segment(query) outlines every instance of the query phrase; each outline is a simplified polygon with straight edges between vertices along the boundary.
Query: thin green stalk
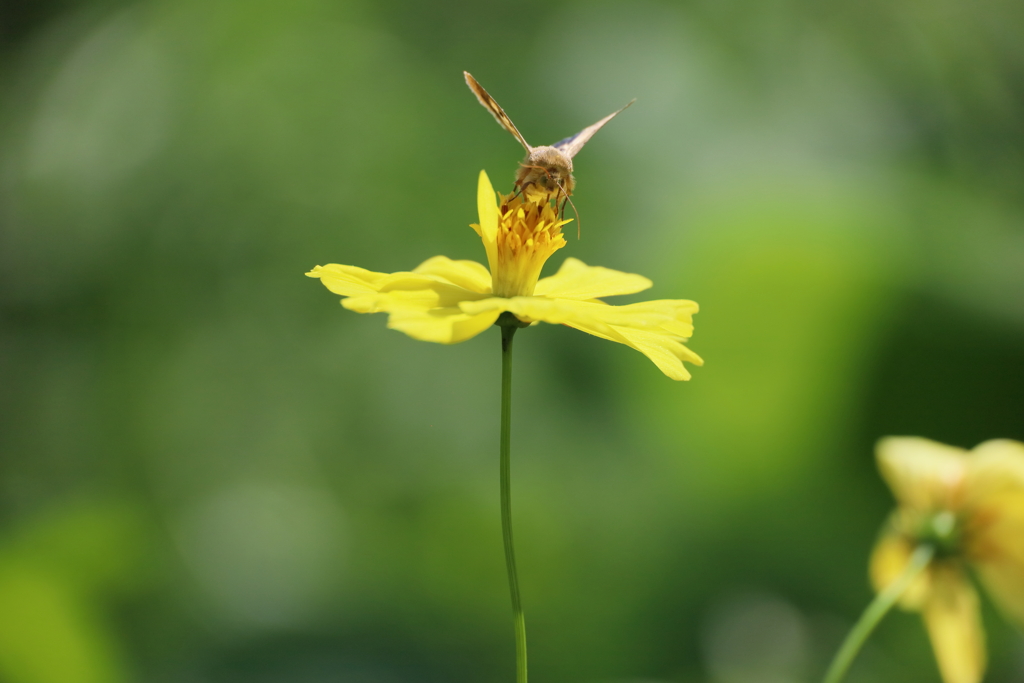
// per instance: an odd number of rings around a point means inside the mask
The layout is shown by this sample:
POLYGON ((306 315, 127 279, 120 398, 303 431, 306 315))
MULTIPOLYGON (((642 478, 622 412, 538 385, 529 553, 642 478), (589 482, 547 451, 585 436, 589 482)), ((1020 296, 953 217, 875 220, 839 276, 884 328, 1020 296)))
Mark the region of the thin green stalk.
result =
POLYGON ((500 468, 501 516, 505 555, 513 613, 516 645, 517 683, 527 683, 527 658, 525 624, 519 589, 513 540, 511 509, 510 464, 511 390, 512 341, 518 327, 513 325, 501 325, 502 341, 501 423, 500 432, 500 468))
POLYGON ((918 575, 925 569, 933 557, 935 550, 932 545, 921 545, 915 549, 903 573, 874 599, 851 630, 833 660, 822 683, 839 683, 845 675, 859 651, 880 621, 899 599, 918 575))

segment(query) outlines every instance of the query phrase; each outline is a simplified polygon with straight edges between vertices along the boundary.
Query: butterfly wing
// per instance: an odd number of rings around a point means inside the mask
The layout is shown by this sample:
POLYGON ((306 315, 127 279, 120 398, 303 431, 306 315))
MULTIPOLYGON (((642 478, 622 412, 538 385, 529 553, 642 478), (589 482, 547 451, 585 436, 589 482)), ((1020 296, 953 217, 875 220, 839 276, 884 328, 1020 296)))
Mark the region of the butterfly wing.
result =
POLYGON ((608 122, 620 113, 633 104, 636 100, 634 99, 615 112, 607 116, 576 134, 553 144, 552 146, 565 154, 571 159, 578 153, 589 139, 608 122))
POLYGON ((469 87, 476 96, 478 100, 494 117, 502 127, 513 135, 528 152, 532 152, 533 148, 527 143, 522 135, 505 112, 469 72, 464 71, 465 80, 469 87))

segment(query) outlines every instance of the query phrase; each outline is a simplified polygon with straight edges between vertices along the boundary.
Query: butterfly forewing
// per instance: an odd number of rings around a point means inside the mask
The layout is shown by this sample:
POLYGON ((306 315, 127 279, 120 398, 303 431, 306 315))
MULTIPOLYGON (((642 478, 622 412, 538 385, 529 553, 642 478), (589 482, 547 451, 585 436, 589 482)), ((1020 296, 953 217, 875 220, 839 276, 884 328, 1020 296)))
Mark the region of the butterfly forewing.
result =
POLYGON ((492 114, 499 124, 516 138, 529 153, 533 150, 504 111, 498 104, 476 80, 469 72, 464 71, 465 80, 481 104, 492 114))
POLYGON ((605 117, 574 135, 557 142, 552 146, 562 152, 571 159, 577 154, 591 137, 607 123, 616 116, 635 102, 635 98, 617 111, 605 117))

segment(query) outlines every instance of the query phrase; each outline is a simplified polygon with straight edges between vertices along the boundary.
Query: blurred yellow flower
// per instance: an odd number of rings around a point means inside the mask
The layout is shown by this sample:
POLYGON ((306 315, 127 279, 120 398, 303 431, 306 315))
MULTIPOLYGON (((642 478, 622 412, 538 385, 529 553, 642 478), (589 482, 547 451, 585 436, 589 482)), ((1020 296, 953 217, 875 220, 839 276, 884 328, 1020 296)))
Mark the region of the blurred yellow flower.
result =
POLYGON ((306 275, 319 279, 330 291, 343 296, 342 305, 358 313, 388 312, 388 326, 419 340, 450 344, 467 340, 493 325, 505 311, 526 324, 544 322, 567 325, 602 338, 628 345, 646 355, 670 378, 685 381, 691 376, 682 361, 702 365, 702 359, 683 344, 693 334, 692 315, 698 311, 696 302, 685 300, 658 300, 619 306, 607 305, 600 297, 638 293, 653 285, 643 276, 587 265, 574 258, 567 259, 555 275, 539 280, 541 270, 550 255, 566 244, 560 228, 565 224, 548 202, 535 203, 499 195, 499 203, 486 173, 481 172, 478 187, 479 224, 473 224, 485 247, 489 269, 473 261, 454 261, 443 256, 432 257, 410 272, 379 273, 352 266, 333 264, 316 267, 306 275))
POLYGON ((877 453, 879 467, 899 505, 889 520, 871 558, 870 573, 877 591, 881 591, 901 576, 915 548, 928 544, 936 550, 931 565, 912 582, 900 600, 904 608, 921 612, 945 683, 978 683, 985 672, 986 655, 977 594, 967 576, 965 564, 973 566, 996 603, 1009 618, 1024 626, 1024 444, 1008 440, 992 440, 981 444, 969 452, 922 438, 890 437, 879 441, 877 453))

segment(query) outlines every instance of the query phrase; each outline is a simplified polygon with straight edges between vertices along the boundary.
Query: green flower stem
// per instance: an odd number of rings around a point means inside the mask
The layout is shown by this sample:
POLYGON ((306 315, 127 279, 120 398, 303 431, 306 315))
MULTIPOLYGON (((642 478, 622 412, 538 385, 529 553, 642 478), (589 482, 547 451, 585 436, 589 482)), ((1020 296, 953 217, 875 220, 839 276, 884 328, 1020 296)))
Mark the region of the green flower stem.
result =
POLYGON ((833 660, 822 683, 839 683, 845 675, 859 651, 880 621, 899 599, 915 579, 928 565, 933 557, 935 550, 932 545, 921 545, 915 549, 903 573, 874 599, 851 630, 833 660))
POLYGON ((502 337, 501 425, 500 430, 500 466, 501 516, 505 556, 513 613, 516 645, 517 683, 527 683, 527 657, 525 623, 519 590, 513 539, 511 509, 510 464, 511 388, 512 343, 514 334, 520 325, 517 319, 513 324, 503 324, 499 321, 502 337))

